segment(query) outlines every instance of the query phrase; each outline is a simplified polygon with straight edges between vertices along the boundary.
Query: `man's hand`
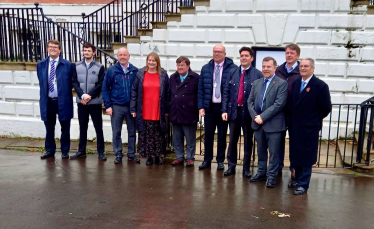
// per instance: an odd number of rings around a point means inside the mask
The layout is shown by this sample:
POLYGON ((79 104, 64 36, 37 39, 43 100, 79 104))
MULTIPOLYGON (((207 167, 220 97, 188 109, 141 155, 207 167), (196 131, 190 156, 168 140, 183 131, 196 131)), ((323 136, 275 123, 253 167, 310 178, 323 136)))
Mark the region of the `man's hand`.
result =
POLYGON ((110 116, 112 116, 112 112, 113 113, 111 106, 110 108, 106 109, 106 114, 110 116))
POLYGON ((135 118, 136 117, 136 113, 134 112, 130 114, 133 116, 131 117, 135 118))
POLYGON ((87 103, 85 100, 81 100, 81 104, 84 105, 88 104, 87 103))
POLYGON ((165 114, 166 117, 170 116, 168 115, 170 114, 165 114))
POLYGON ((205 109, 203 108, 199 110, 199 113, 201 117, 204 117, 205 115, 205 109))
POLYGON ((263 124, 263 121, 261 117, 259 116, 261 115, 256 115, 254 121, 258 124, 260 125, 263 124))
POLYGON ((222 116, 223 121, 227 121, 228 115, 227 113, 223 113, 222 116))
POLYGON ((87 103, 91 100, 91 96, 87 94, 84 94, 83 96, 83 100, 87 103))

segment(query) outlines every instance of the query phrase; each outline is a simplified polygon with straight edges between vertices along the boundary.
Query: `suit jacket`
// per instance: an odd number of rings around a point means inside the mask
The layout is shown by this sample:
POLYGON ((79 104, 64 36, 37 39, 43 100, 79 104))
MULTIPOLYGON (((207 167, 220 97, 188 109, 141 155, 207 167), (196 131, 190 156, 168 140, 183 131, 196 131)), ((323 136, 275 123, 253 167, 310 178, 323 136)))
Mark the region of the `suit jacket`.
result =
MULTIPOLYGON (((58 64, 56 68, 56 76, 58 95, 58 108, 59 106, 58 114, 59 120, 64 121, 72 119, 74 114, 73 113, 72 77, 75 70, 75 66, 70 62, 64 59, 60 56, 58 64)), ((41 120, 48 121, 47 118, 48 90, 48 71, 50 58, 48 57, 41 61, 37 65, 37 74, 39 82, 40 90, 40 102, 39 100, 41 120)))
MULTIPOLYGON (((255 110, 255 106, 257 99, 260 94, 263 82, 263 78, 256 80, 253 84, 248 101, 248 107, 250 115, 253 120, 256 115, 260 115, 263 121, 262 125, 265 132, 278 132, 286 130, 285 119, 283 110, 286 104, 287 96, 287 82, 275 75, 273 79, 270 83, 266 92, 265 97, 263 100, 263 110, 261 114, 257 114, 255 110)), ((253 121, 251 127, 256 131, 260 126, 253 121)))
POLYGON ((240 115, 244 118, 250 118, 248 111, 247 102, 252 86, 253 82, 258 79, 262 78, 262 73, 253 66, 245 72, 244 79, 244 89, 243 110, 243 114, 238 114, 237 115, 237 111, 238 103, 237 104, 240 83, 241 73, 241 66, 232 69, 229 74, 225 84, 223 88, 222 99, 222 113, 228 113, 228 120, 232 120, 232 121, 236 119, 238 115, 240 115))
POLYGON ((322 127, 322 121, 331 111, 331 100, 328 85, 324 82, 313 75, 309 82, 301 93, 299 93, 301 85, 301 79, 294 81, 292 88, 292 95, 290 107, 291 120, 289 129, 290 139, 290 159, 293 166, 311 166, 316 163, 317 159, 319 132, 322 127))

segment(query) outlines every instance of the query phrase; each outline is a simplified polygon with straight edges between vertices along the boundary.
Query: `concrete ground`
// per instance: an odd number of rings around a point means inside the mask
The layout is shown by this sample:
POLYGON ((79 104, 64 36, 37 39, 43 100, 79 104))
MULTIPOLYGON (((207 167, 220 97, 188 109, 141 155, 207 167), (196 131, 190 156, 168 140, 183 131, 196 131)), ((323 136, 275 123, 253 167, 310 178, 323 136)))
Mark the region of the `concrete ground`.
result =
POLYGON ((41 152, 28 152, 0 149, 0 228, 152 228, 302 228, 373 228, 374 222, 373 214, 374 198, 374 179, 357 175, 340 175, 334 172, 316 169, 312 176, 311 185, 307 195, 295 197, 287 186, 290 174, 287 170, 283 170, 283 176, 277 180, 278 186, 273 189, 266 188, 264 183, 251 183, 241 175, 242 169, 238 166, 236 176, 223 177, 223 171, 216 171, 216 164, 209 170, 199 171, 197 167, 189 168, 182 166, 172 167, 169 160, 163 165, 146 166, 143 158, 141 164, 126 161, 121 165, 113 165, 114 156, 108 156, 108 162, 99 162, 96 155, 90 155, 84 160, 62 160, 58 152, 55 159, 40 160, 41 152), (290 217, 278 217, 273 211, 290 214, 290 217))

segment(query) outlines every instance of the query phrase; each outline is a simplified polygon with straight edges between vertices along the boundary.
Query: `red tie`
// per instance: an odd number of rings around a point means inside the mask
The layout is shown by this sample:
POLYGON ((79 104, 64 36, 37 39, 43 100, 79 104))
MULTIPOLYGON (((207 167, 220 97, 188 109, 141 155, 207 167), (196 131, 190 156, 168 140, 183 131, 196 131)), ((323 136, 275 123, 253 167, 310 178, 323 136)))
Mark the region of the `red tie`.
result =
POLYGON ((244 69, 242 74, 241 75, 240 82, 239 86, 238 99, 237 101, 239 106, 242 106, 243 105, 244 93, 244 81, 245 69, 244 69))

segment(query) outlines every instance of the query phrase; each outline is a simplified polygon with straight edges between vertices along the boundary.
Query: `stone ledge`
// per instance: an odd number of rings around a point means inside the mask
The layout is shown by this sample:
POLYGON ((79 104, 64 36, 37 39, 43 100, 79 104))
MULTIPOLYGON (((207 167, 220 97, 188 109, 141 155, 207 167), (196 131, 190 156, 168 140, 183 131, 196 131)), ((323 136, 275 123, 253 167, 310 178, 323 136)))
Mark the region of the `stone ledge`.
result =
POLYGON ((194 0, 194 6, 210 6, 210 0, 194 0))
POLYGON ((368 174, 374 174, 374 165, 359 164, 355 164, 353 168, 352 169, 357 172, 368 174))
POLYGON ((21 70, 32 71, 36 71, 37 62, 6 62, 0 61, 0 70, 21 70))

